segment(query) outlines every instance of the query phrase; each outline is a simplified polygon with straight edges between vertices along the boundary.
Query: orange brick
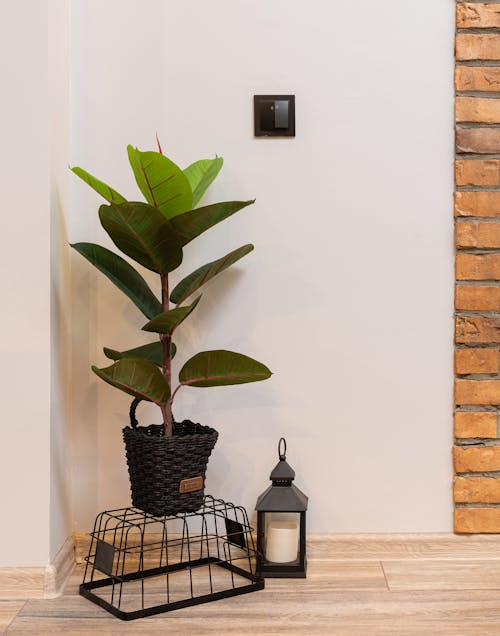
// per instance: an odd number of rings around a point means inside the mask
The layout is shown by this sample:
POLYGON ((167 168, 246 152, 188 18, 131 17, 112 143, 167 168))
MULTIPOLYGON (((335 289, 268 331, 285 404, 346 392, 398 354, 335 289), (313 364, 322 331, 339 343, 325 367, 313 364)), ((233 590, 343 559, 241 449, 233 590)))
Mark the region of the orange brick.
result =
POLYGON ((499 368, 499 350, 495 348, 494 349, 486 348, 470 348, 466 349, 460 349, 455 352, 455 372, 460 375, 469 374, 498 374, 499 368))
POLYGON ((455 134, 456 144, 456 149, 458 153, 496 154, 500 152, 500 129, 496 128, 487 128, 479 127, 475 128, 457 129, 455 134))
POLYGON ((491 477, 456 477, 454 484, 454 501, 458 503, 500 503, 500 479, 491 477))
POLYGON ((500 254, 457 254, 456 259, 456 276, 457 280, 500 280, 500 254))
POLYGON ((497 434, 497 412, 473 411, 456 412, 454 416, 454 434, 456 438, 496 438, 497 434))
POLYGON ((455 446, 453 450, 454 465, 456 473, 491 472, 500 471, 500 446, 463 447, 455 446))
POLYGON ((500 508, 485 508, 459 508, 455 510, 454 517, 454 530, 458 533, 496 533, 500 532, 500 508))
POLYGON ((455 87, 457 91, 489 91, 500 92, 500 67, 479 67, 457 66, 455 70, 455 87))
POLYGON ((490 123, 500 123, 500 99, 476 97, 456 97, 455 104, 455 116, 457 122, 490 123))
POLYGON ((499 181, 499 174, 500 162, 497 160, 459 160, 455 162, 455 181, 457 186, 498 185, 499 181))
POLYGON ((461 2, 457 3, 456 16, 456 24, 457 28, 491 28, 500 27, 500 4, 494 3, 473 3, 461 2))
POLYGON ((493 316, 485 316, 475 315, 473 316, 457 316, 455 324, 455 340, 457 344, 500 344, 500 318, 493 316))
POLYGON ((458 405, 500 405, 500 380, 475 380, 457 379, 455 382, 455 403, 458 405))
POLYGON ((455 192, 455 215, 460 217, 465 216, 490 217, 493 218, 500 217, 500 192, 481 192, 455 192))
POLYGON ((500 287, 483 285, 457 285, 455 289, 455 308, 458 310, 473 310, 494 311, 500 309, 500 287))
POLYGON ((496 60, 500 59, 500 37, 495 34, 480 34, 460 33, 456 35, 456 59, 465 61, 476 60, 496 60))
POLYGON ((492 222, 488 222, 468 221, 470 222, 456 223, 455 230, 456 247, 459 249, 478 248, 493 249, 500 248, 500 223, 492 222))

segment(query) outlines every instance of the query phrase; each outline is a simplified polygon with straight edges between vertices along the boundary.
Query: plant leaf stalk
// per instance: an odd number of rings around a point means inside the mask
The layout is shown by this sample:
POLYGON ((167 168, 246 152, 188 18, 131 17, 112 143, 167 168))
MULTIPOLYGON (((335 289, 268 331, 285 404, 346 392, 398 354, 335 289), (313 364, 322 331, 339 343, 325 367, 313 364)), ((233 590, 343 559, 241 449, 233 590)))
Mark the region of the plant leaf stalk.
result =
MULTIPOLYGON (((171 341, 172 339, 170 334, 163 334, 159 336, 162 344, 162 371, 171 389, 171 341)), ((172 393, 165 405, 161 407, 163 418, 164 431, 166 437, 171 437, 173 433, 172 398, 172 393)), ((169 311, 169 283, 167 274, 161 274, 162 302, 162 308, 163 312, 169 311)))

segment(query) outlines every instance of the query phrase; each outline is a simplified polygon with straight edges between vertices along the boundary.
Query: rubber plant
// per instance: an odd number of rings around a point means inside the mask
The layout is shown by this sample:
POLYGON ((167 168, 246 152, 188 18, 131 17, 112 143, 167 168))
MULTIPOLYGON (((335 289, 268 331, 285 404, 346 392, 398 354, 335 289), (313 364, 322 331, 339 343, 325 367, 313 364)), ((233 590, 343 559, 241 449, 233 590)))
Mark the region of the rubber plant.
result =
POLYGON ((159 144, 159 151, 142 151, 128 145, 128 158, 136 181, 145 202, 129 201, 115 190, 80 167, 72 167, 72 171, 108 202, 99 207, 99 218, 102 226, 118 249, 141 266, 158 274, 161 299, 154 293, 138 270, 118 254, 100 245, 86 242, 75 243, 71 246, 106 276, 131 300, 147 319, 141 330, 157 334, 158 340, 123 351, 104 347, 104 354, 114 363, 104 368, 92 367, 93 371, 106 382, 137 398, 155 403, 161 410, 165 437, 171 437, 173 433, 172 403, 179 389, 184 386, 207 387, 254 382, 268 379, 272 373, 265 365, 243 354, 225 350, 201 351, 186 361, 180 371, 177 386, 173 389, 171 363, 177 349, 172 340, 176 330, 196 308, 201 298, 198 292, 203 285, 254 250, 253 244, 245 244, 217 259, 201 266, 184 278, 170 291, 169 274, 181 265, 184 247, 214 225, 252 204, 255 200, 222 202, 196 207, 224 164, 221 157, 196 161, 183 170, 163 154, 159 144))

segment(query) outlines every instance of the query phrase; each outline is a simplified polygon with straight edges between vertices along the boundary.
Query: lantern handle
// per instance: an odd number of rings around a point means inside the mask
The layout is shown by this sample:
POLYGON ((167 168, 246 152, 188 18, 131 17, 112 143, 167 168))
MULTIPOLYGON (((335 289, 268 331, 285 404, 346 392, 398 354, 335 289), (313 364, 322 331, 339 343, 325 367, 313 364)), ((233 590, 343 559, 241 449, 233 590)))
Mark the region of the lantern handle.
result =
POLYGON ((279 441, 278 448, 279 459, 283 462, 286 458, 286 448, 287 450, 286 442, 285 438, 281 437, 279 441), (283 446, 283 453, 282 450, 282 444, 283 446))

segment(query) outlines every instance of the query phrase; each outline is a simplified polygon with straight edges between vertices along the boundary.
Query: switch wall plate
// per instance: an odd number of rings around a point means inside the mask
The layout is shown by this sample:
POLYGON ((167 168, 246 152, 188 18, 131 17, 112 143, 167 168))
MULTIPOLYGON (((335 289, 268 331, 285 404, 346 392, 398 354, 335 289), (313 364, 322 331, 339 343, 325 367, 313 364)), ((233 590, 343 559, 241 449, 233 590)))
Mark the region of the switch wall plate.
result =
POLYGON ((254 133, 256 137, 267 136, 284 136, 295 137, 295 95, 254 95, 254 133))

